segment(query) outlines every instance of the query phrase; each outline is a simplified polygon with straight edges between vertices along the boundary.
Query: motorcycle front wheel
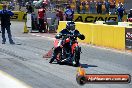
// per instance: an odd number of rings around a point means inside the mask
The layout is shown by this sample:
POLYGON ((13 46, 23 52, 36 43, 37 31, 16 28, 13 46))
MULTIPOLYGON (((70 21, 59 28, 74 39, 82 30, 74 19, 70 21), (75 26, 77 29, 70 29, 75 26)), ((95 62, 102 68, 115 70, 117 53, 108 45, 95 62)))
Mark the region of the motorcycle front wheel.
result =
POLYGON ((72 64, 76 67, 80 65, 80 64, 79 60, 80 62, 80 54, 81 50, 79 46, 78 46, 76 47, 75 48, 73 57, 73 61, 75 61, 75 64, 72 64))

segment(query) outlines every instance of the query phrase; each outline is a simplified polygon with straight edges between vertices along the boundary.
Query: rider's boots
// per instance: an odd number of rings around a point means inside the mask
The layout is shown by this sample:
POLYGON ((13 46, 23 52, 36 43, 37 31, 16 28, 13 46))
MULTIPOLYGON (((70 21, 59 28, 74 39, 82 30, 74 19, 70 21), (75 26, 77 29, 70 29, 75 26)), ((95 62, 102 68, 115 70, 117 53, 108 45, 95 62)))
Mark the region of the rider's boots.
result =
POLYGON ((52 57, 49 62, 50 63, 52 63, 54 60, 52 57))
POLYGON ((52 57, 49 62, 50 63, 52 63, 55 59, 57 55, 55 52, 53 52, 52 57))

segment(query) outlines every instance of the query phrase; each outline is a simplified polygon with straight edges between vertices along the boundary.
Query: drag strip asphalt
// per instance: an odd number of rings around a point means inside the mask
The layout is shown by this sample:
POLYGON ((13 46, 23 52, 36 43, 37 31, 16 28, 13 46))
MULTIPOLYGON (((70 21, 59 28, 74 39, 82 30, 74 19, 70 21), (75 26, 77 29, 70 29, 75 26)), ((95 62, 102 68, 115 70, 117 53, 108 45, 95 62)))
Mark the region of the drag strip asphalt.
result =
MULTIPOLYGON (((10 75, 33 88, 132 88, 132 83, 126 84, 87 84, 83 86, 78 85, 76 81, 76 79, 77 67, 70 66, 64 65, 53 64, 49 64, 49 59, 43 58, 43 55, 47 53, 53 46, 53 34, 52 38, 47 34, 31 33, 23 34, 24 23, 22 22, 12 22, 12 26, 11 27, 13 38, 16 43, 15 45, 10 45, 8 41, 8 39, 6 44, 1 44, 1 37, 0 39, 0 70, 10 75), (35 35, 40 35, 38 36, 35 35)), ((132 54, 130 53, 120 52, 116 52, 110 49, 102 49, 88 45, 80 45, 82 48, 81 60, 80 61, 83 68, 85 69, 88 74, 128 74, 132 75, 132 54)), ((1 36, 1 32, 0 35, 1 36)))

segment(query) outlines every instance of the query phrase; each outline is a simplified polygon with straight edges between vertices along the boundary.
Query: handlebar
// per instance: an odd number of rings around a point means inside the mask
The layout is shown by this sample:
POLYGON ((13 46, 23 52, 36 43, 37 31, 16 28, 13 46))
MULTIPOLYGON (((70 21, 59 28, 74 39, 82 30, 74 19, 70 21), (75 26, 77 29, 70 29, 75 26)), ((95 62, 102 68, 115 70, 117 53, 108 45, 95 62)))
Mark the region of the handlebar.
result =
POLYGON ((60 35, 63 37, 78 37, 78 35, 75 35, 65 34, 60 35))
POLYGON ((76 39, 77 37, 82 40, 86 39, 84 38, 86 37, 82 34, 75 35, 67 34, 61 34, 54 36, 58 39, 63 38, 63 39, 70 38, 76 39))

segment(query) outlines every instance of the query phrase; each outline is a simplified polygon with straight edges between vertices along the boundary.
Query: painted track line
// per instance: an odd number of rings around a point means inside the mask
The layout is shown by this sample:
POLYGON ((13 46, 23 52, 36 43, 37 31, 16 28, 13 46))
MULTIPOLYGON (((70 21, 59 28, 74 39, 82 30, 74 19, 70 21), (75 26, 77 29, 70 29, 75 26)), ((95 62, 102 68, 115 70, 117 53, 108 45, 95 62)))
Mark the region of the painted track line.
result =
POLYGON ((30 34, 34 36, 46 38, 50 40, 54 40, 55 38, 50 37, 42 35, 36 34, 30 34))
POLYGON ((28 85, 22 82, 15 78, 0 70, 0 88, 33 88, 28 85))

